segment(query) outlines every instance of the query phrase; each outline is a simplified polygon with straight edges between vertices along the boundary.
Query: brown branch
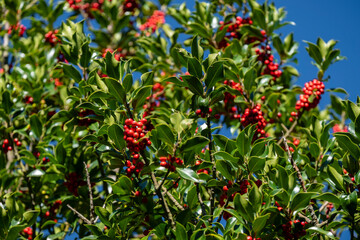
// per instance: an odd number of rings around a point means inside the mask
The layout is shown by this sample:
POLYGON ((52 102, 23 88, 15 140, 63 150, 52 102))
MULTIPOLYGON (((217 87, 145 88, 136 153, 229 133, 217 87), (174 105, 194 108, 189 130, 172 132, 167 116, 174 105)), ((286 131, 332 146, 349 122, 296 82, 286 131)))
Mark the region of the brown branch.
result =
MULTIPOLYGON (((287 142, 286 136, 284 134, 283 139, 283 140, 287 153, 288 153, 288 157, 290 160, 294 170, 296 171, 298 179, 304 192, 308 192, 307 191, 304 180, 303 179, 300 171, 293 158, 288 145, 287 142)), ((318 220, 316 216, 315 212, 312 205, 311 206, 311 202, 308 206, 309 211, 312 218, 311 224, 315 225, 318 224, 318 220)))
POLYGON ((298 215, 302 218, 304 218, 307 223, 311 223, 311 219, 310 219, 301 213, 299 211, 298 215))
POLYGON ((73 211, 77 216, 78 214, 78 217, 82 219, 82 220, 88 224, 92 224, 91 221, 84 217, 83 215, 73 208, 68 204, 67 203, 67 207, 73 211))
POLYGON ((169 198, 169 199, 174 203, 176 207, 182 211, 186 210, 185 209, 175 198, 163 185, 162 189, 165 195, 166 194, 169 198))
POLYGON ((86 174, 87 179, 87 183, 89 190, 90 206, 90 220, 93 224, 94 222, 94 217, 95 213, 94 210, 93 197, 91 184, 90 179, 90 177, 87 165, 85 162, 83 162, 86 174))
POLYGON ((298 122, 298 119, 296 119, 291 126, 286 132, 287 133, 283 134, 283 138, 280 139, 277 143, 277 144, 281 144, 283 140, 287 138, 294 129, 296 126, 298 122))
POLYGON ((323 211, 324 209, 329 203, 328 201, 325 201, 321 207, 319 208, 319 212, 323 211))
MULTIPOLYGON (((163 193, 159 187, 155 174, 152 171, 151 174, 151 178, 154 185, 154 188, 156 193, 159 198, 159 200, 161 203, 166 213, 168 219, 173 229, 175 229, 176 225, 171 212, 165 199, 163 193)), ((142 150, 140 153, 144 160, 147 165, 148 163, 148 161, 144 151, 142 150)))

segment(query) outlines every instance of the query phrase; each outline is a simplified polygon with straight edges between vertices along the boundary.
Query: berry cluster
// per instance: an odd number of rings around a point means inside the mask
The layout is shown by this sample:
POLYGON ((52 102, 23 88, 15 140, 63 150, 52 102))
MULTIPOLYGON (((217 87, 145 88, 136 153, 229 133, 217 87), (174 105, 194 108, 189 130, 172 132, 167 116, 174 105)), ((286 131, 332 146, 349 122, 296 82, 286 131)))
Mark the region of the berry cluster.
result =
POLYGON ((21 38, 24 34, 26 30, 26 27, 18 22, 16 25, 14 25, 10 26, 7 33, 10 35, 14 29, 14 31, 18 31, 19 38, 20 36, 21 38))
POLYGON ((197 109, 195 112, 197 115, 203 118, 209 117, 211 114, 213 110, 211 109, 213 108, 205 108, 201 109, 197 109))
MULTIPOLYGON (((209 174, 209 169, 200 169, 196 172, 199 174, 202 173, 206 174, 209 174)), ((203 161, 198 160, 195 162, 195 166, 199 166, 202 162, 203 161)))
POLYGON ((93 110, 85 109, 80 109, 80 113, 79 111, 78 116, 82 118, 78 120, 78 125, 81 126, 86 126, 86 127, 95 122, 96 122, 96 120, 88 118, 87 117, 91 115, 96 115, 94 111, 93 110))
POLYGON ((252 25, 253 23, 253 21, 249 18, 244 18, 244 19, 239 16, 238 15, 235 19, 235 22, 229 21, 225 23, 223 22, 225 21, 220 21, 220 25, 219 30, 223 30, 223 29, 227 24, 228 26, 228 27, 226 31, 228 33, 224 36, 229 39, 234 38, 240 39, 242 35, 238 32, 242 25, 247 24, 252 25))
POLYGON ((286 240, 300 239, 302 236, 306 235, 306 232, 304 228, 307 223, 305 221, 301 221, 297 219, 297 220, 287 222, 287 223, 282 225, 283 234, 286 240))
POLYGON ((275 201, 275 205, 277 208, 279 212, 280 210, 280 213, 283 209, 277 201, 275 201))
MULTIPOLYGON (((224 98, 225 110, 224 114, 229 114, 230 118, 233 119, 239 119, 241 114, 237 113, 237 109, 235 105, 234 107, 234 100, 236 97, 236 95, 232 95, 231 93, 227 92, 225 92, 224 98)), ((239 91, 241 95, 242 93, 243 95, 243 90, 241 84, 233 81, 234 80, 226 80, 225 79, 224 84, 229 86, 235 90, 239 91)))
POLYGON ((143 109, 145 109, 145 111, 143 115, 144 118, 148 116, 153 112, 155 107, 159 107, 161 102, 164 98, 164 86, 159 83, 155 83, 153 86, 152 91, 152 95, 146 98, 148 101, 147 103, 143 105, 143 109))
POLYGON ((102 4, 104 3, 104 0, 98 0, 94 2, 88 3, 83 3, 83 0, 66 0, 72 9, 77 11, 80 10, 81 10, 87 13, 89 17, 89 18, 93 18, 93 16, 91 13, 91 11, 95 11, 97 10, 101 11, 102 4))
POLYGON ((265 137, 266 135, 264 128, 266 127, 267 123, 267 122, 263 116, 263 112, 261 110, 261 104, 257 104, 255 107, 251 108, 246 108, 243 115, 241 116, 240 120, 242 125, 245 127, 251 124, 256 124, 257 122, 257 127, 256 125, 258 136, 255 135, 255 137, 265 137))
MULTIPOLYGON (((225 23, 222 21, 220 21, 220 25, 219 30, 223 30, 224 26, 228 26, 227 31, 226 29, 227 34, 225 36, 219 43, 219 47, 222 48, 229 46, 228 40, 235 38, 236 39, 241 39, 242 35, 239 31, 241 27, 245 24, 251 25, 254 23, 253 22, 250 17, 246 18, 242 18, 238 15, 235 19, 235 23, 234 21, 229 21, 225 23)), ((261 41, 261 42, 266 40, 266 36, 265 38, 266 32, 262 29, 261 34, 265 37, 262 39, 257 38, 259 37, 248 37, 245 42, 248 44, 257 41, 261 41)))
MULTIPOLYGON (((160 25, 165 23, 165 13, 161 11, 157 10, 156 9, 153 13, 153 15, 143 24, 138 28, 142 31, 146 31, 144 30, 150 29, 152 33, 154 33, 158 27, 160 25)), ((150 35, 150 32, 148 32, 147 35, 150 35)))
POLYGON ((49 161, 50 163, 50 159, 47 157, 43 157, 42 162, 44 164, 48 163, 49 161))
POLYGON ((349 173, 348 173, 346 169, 343 169, 344 174, 349 176, 352 182, 355 183, 355 179, 353 174, 349 173))
POLYGON ((324 87, 325 89, 324 83, 317 80, 318 79, 313 79, 313 80, 306 83, 305 84, 304 88, 302 89, 304 94, 300 94, 300 101, 299 99, 296 103, 295 109, 299 112, 302 109, 307 110, 307 111, 317 106, 321 98, 321 96, 324 92, 324 87))
POLYGON ((45 42, 50 43, 51 46, 55 46, 56 44, 60 42, 61 41, 57 38, 56 34, 60 31, 57 29, 53 31, 49 31, 49 32, 45 34, 45 42))
MULTIPOLYGON (((237 188, 239 191, 234 192, 229 198, 229 201, 233 201, 234 197, 235 197, 236 193, 240 193, 242 195, 248 192, 248 187, 250 184, 248 180, 244 179, 240 181, 237 187, 237 188)), ((220 206, 224 206, 225 204, 225 199, 227 199, 228 197, 227 193, 228 193, 229 188, 233 187, 233 184, 230 180, 227 185, 223 187, 223 193, 224 194, 220 195, 220 199, 219 202, 220 206)))
POLYGON ((13 148, 11 145, 10 147, 10 143, 8 139, 4 139, 2 146, 3 152, 6 153, 9 151, 12 151, 13 149, 13 148))
POLYGON ((26 96, 24 99, 25 103, 28 104, 32 104, 34 100, 33 97, 29 96, 26 96))
POLYGON ((261 75, 270 75, 274 78, 271 79, 274 81, 282 75, 282 71, 280 70, 279 69, 279 65, 278 63, 274 63, 274 57, 271 52, 271 47, 268 45, 265 46, 267 47, 262 46, 260 51, 259 47, 255 49, 255 51, 258 56, 258 61, 262 62, 265 66, 261 73, 261 75))
MULTIPOLYGON (((224 211, 223 216, 223 218, 226 222, 230 217, 234 216, 233 215, 226 211, 224 211)), ((227 207, 227 209, 234 209, 231 207, 227 207)))
POLYGON ((148 131, 148 129, 146 125, 148 121, 144 118, 138 122, 130 118, 125 120, 124 131, 124 139, 127 143, 127 146, 132 155, 133 161, 127 160, 126 165, 127 169, 126 170, 128 176, 131 176, 132 172, 138 174, 142 169, 144 165, 142 161, 139 161, 140 156, 139 152, 144 150, 146 147, 151 145, 151 141, 147 138, 144 137, 148 131))
POLYGON ((182 159, 176 157, 172 157, 170 154, 168 157, 164 156, 159 158, 160 162, 160 166, 167 168, 172 172, 174 172, 176 170, 176 166, 173 164, 175 163, 180 166, 183 165, 183 160, 180 160, 182 159))
MULTIPOLYGON (((300 144, 300 140, 296 138, 295 139, 294 137, 292 142, 289 140, 287 141, 293 143, 296 147, 300 144)), ((294 152, 295 151, 293 147, 291 146, 289 146, 289 150, 292 152, 294 152)), ((284 150, 286 150, 285 147, 284 150)))
POLYGON ((128 160, 126 160, 125 165, 127 167, 126 172, 128 177, 132 177, 131 176, 134 172, 137 176, 142 169, 144 165, 145 164, 141 161, 138 161, 139 157, 141 157, 137 153, 133 155, 133 159, 132 161, 128 160))
MULTIPOLYGON (((219 203, 221 207, 225 205, 225 199, 227 199, 227 193, 230 187, 231 188, 233 185, 232 181, 228 181, 228 184, 224 186, 223 187, 223 193, 220 197, 219 203)), ((232 195, 231 198, 232 199, 234 195, 232 195)))
POLYGON ((261 238, 256 238, 251 236, 247 236, 247 240, 261 240, 261 238))
POLYGON ((125 0, 123 4, 123 11, 126 12, 134 12, 135 9, 138 8, 138 2, 137 4, 136 0, 125 0))
POLYGON ((348 132, 348 130, 347 126, 340 127, 340 126, 339 124, 335 124, 332 129, 333 129, 333 131, 334 133, 339 132, 348 132))
POLYGON ((331 217, 329 215, 332 210, 334 207, 333 203, 328 203, 328 205, 326 207, 326 218, 328 219, 331 217))
POLYGON ((28 240, 32 240, 33 238, 32 237, 33 231, 31 227, 27 227, 22 231, 25 236, 27 236, 27 238, 28 240))
MULTIPOLYGON (((122 48, 118 48, 114 56, 114 58, 118 61, 122 60, 121 59, 121 58, 125 58, 126 56, 126 54, 122 53, 122 48)), ((103 49, 103 51, 101 52, 103 52, 102 56, 103 58, 105 57, 107 52, 113 53, 114 51, 114 50, 110 48, 105 48, 107 49, 103 49)))
POLYGON ((63 84, 60 80, 59 78, 51 78, 50 80, 52 83, 53 81, 56 89, 58 86, 62 86, 63 84))
POLYGON ((78 189, 81 185, 82 186, 86 185, 86 182, 83 180, 81 178, 76 172, 72 172, 65 176, 66 180, 67 181, 63 183, 67 188, 74 196, 78 196, 78 189))
POLYGON ((56 200, 54 204, 50 207, 49 212, 48 210, 45 214, 45 217, 48 218, 54 219, 55 222, 57 222, 56 215, 62 203, 62 201, 60 200, 56 200))

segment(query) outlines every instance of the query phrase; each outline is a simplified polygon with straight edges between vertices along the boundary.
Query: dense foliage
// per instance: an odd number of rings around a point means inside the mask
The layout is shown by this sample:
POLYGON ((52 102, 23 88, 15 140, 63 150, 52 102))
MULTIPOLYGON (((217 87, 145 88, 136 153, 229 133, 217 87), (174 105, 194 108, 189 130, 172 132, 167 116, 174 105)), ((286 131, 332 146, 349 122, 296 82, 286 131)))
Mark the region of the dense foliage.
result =
POLYGON ((319 38, 315 43, 307 42, 307 50, 317 70, 304 86, 293 85, 299 74, 295 67, 298 45, 292 34, 281 35, 280 28, 292 22, 284 22, 286 11, 266 2, 261 5, 254 0, 214 0, 210 2, 196 2, 194 11, 190 11, 185 4, 172 5, 169 0, 150 1, 134 0, 91 0, 41 1, 0 0, 1 13, 0 50, 0 135, 0 239, 62 239, 72 234, 83 239, 311 239, 337 239, 347 227, 353 240, 360 232, 359 206, 360 172, 360 98, 356 103, 339 98, 347 93, 342 89, 327 89, 326 83, 329 79, 325 72, 331 65, 342 58, 334 40, 326 42, 319 38), (320 110, 318 105, 323 97, 330 97, 330 105, 320 110))

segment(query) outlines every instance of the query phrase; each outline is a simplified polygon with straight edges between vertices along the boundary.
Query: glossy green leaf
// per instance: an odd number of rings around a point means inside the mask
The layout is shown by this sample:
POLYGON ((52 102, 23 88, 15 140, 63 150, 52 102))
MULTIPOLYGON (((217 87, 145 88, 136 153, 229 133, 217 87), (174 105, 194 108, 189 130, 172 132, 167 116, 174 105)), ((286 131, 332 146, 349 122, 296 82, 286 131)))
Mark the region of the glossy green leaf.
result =
POLYGON ((255 232, 257 236, 265 226, 267 221, 270 217, 270 213, 267 214, 262 216, 257 217, 254 222, 253 224, 253 228, 252 228, 254 232, 255 232))
POLYGON ((181 78, 183 79, 184 83, 186 83, 190 90, 192 92, 196 95, 197 95, 203 96, 204 91, 203 86, 199 79, 194 76, 190 75, 182 75, 181 78))
POLYGON ((181 224, 177 222, 176 225, 176 230, 175 232, 176 240, 186 240, 188 239, 187 232, 184 226, 181 224))
POLYGON ((310 199, 317 193, 309 192, 299 192, 301 193, 297 193, 293 199, 290 205, 290 208, 293 212, 304 209, 305 208, 309 205, 310 199))
POLYGON ((224 79, 224 71, 223 62, 217 61, 219 62, 214 62, 207 70, 205 78, 205 84, 207 88, 208 92, 217 82, 225 80, 224 79))
POLYGON ((180 169, 182 168, 176 168, 176 170, 182 178, 183 178, 190 181, 198 183, 203 182, 205 181, 201 180, 200 180, 198 176, 192 169, 186 168, 180 169))
POLYGON ((120 62, 115 59, 114 57, 115 51, 114 53, 110 53, 110 51, 107 51, 105 58, 105 64, 106 74, 110 77, 115 79, 116 80, 120 80, 120 62))
POLYGON ((81 74, 79 72, 74 66, 69 64, 64 64, 64 63, 62 64, 63 68, 64 74, 69 77, 73 79, 78 83, 82 80, 81 74))
POLYGON ((334 135, 337 140, 339 144, 344 150, 349 152, 353 157, 358 159, 360 156, 360 150, 359 146, 354 143, 349 137, 340 133, 334 133, 334 135))
POLYGON ((202 78, 202 67, 198 59, 191 57, 192 58, 188 58, 188 66, 187 64, 188 71, 190 74, 198 78, 198 79, 202 78))
POLYGON ((146 100, 146 98, 150 96, 151 95, 152 87, 152 86, 147 85, 149 86, 144 86, 139 89, 136 94, 133 98, 132 101, 132 105, 134 109, 136 109, 143 106, 143 105, 146 100))
POLYGON ((201 47, 199 42, 199 38, 197 35, 193 38, 192 42, 191 49, 192 56, 196 58, 200 61, 203 59, 204 51, 202 47, 201 47))
POLYGON ((205 137, 201 136, 196 136, 191 138, 187 140, 186 141, 186 142, 181 145, 180 150, 181 151, 187 152, 188 151, 193 151, 197 152, 203 148, 209 143, 209 139, 205 137))
POLYGON ((83 44, 81 48, 82 50, 82 52, 80 60, 80 64, 83 68, 87 68, 89 64, 91 58, 91 54, 89 46, 89 43, 87 42, 83 44))
POLYGON ((117 149, 121 151, 122 150, 126 147, 126 143, 124 139, 123 138, 124 134, 122 129, 121 129, 119 125, 115 124, 114 124, 108 127, 108 134, 110 138, 114 143, 117 149))
POLYGON ((116 80, 112 78, 104 78, 105 83, 111 95, 115 97, 117 100, 123 104, 126 104, 126 93, 121 83, 116 80))
POLYGON ((35 114, 31 115, 30 119, 30 123, 31 129, 37 138, 41 138, 40 137, 42 134, 42 128, 43 126, 38 116, 36 115, 38 114, 35 114))
POLYGON ((234 181, 234 176, 231 165, 226 161, 224 160, 217 160, 216 163, 216 170, 217 170, 228 180, 234 181))
POLYGON ((156 130, 157 130, 159 134, 158 133, 158 138, 160 139, 171 146, 173 146, 175 141, 175 139, 174 134, 169 126, 165 124, 161 124, 156 126, 156 130))
POLYGON ((263 170, 265 166, 266 159, 264 158, 253 156, 249 159, 248 167, 250 172, 254 173, 260 170, 263 170))
POLYGON ((99 218, 101 222, 108 226, 111 226, 111 222, 109 220, 110 214, 106 209, 99 206, 95 206, 95 212, 96 214, 99 218))
POLYGON ((154 83, 153 78, 154 80, 154 72, 152 71, 150 72, 144 73, 141 77, 141 81, 143 86, 149 85, 153 85, 154 83))
POLYGON ((334 204, 340 204, 340 200, 335 194, 328 192, 321 194, 318 196, 314 197, 314 199, 317 199, 327 201, 334 204))
POLYGON ((310 228, 306 229, 307 232, 312 233, 316 233, 324 235, 331 239, 336 239, 336 237, 329 231, 327 231, 321 228, 315 226, 311 226, 313 227, 308 227, 310 228))

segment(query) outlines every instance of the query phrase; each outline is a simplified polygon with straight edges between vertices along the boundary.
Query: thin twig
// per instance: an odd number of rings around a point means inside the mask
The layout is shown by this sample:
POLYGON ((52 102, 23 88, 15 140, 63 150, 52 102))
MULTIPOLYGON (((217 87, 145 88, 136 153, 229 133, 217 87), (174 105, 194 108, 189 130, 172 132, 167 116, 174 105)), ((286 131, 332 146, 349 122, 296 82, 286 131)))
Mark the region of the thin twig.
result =
POLYGON ((284 138, 287 138, 294 129, 297 124, 298 120, 299 119, 296 119, 291 126, 286 132, 287 133, 283 134, 283 138, 280 139, 277 143, 277 144, 281 144, 284 138))
POLYGON ((302 218, 304 218, 307 223, 311 223, 311 219, 310 219, 301 213, 299 211, 298 215, 302 218))
MULTIPOLYGON (((213 179, 216 179, 216 167, 214 159, 212 154, 213 148, 212 141, 211 124, 210 119, 208 116, 207 121, 208 134, 209 142, 209 151, 210 161, 213 163, 212 172, 213 179)), ((210 198, 210 211, 209 215, 211 216, 210 219, 211 224, 213 221, 213 214, 215 206, 214 190, 213 188, 209 191, 211 191, 210 198)))
POLYGON ((84 162, 84 166, 86 174, 87 180, 87 184, 89 189, 90 205, 90 220, 93 224, 94 222, 94 216, 95 214, 94 210, 93 197, 91 184, 90 179, 90 177, 87 165, 84 161, 83 164, 84 162))
POLYGON ((163 179, 159 185, 158 189, 157 190, 161 189, 166 180, 166 179, 168 176, 170 172, 170 168, 168 168, 168 170, 165 175, 163 179))
MULTIPOLYGON (((154 185, 155 191, 166 213, 168 219, 173 229, 175 229, 175 222, 173 218, 172 214, 165 199, 162 191, 161 190, 163 189, 159 189, 159 185, 156 178, 155 174, 152 171, 151 173, 151 178, 154 185)), ((142 150, 140 153, 146 164, 148 164, 148 161, 144 151, 142 150)))
POLYGON ((319 212, 322 212, 324 209, 329 203, 328 201, 325 201, 321 207, 319 208, 319 212))
POLYGON ((166 194, 169 198, 169 199, 174 203, 176 207, 182 211, 186 210, 185 209, 175 198, 163 185, 162 189, 165 195, 166 194))
POLYGON ((76 210, 73 208, 68 204, 67 205, 68 209, 69 208, 77 215, 85 222, 88 224, 92 224, 90 220, 89 220, 76 210))
MULTIPOLYGON (((285 145, 286 150, 288 154, 288 157, 290 160, 294 170, 296 171, 298 179, 304 192, 308 192, 307 191, 304 180, 303 179, 301 173, 294 160, 291 153, 288 145, 287 142, 286 136, 284 134, 283 139, 283 141, 285 145)), ((311 224, 315 225, 318 224, 318 220, 316 216, 315 212, 312 205, 311 206, 311 202, 308 206, 309 211, 312 218, 311 224)))

